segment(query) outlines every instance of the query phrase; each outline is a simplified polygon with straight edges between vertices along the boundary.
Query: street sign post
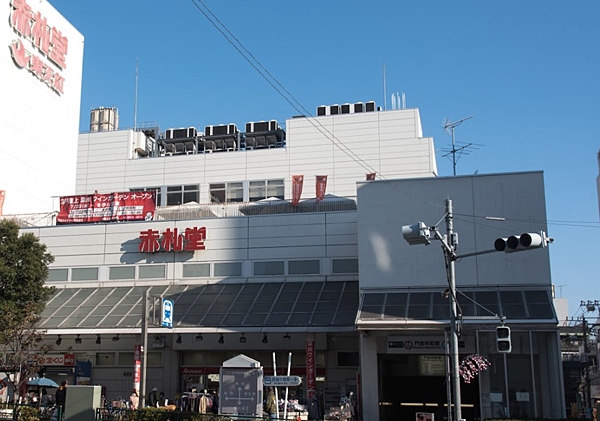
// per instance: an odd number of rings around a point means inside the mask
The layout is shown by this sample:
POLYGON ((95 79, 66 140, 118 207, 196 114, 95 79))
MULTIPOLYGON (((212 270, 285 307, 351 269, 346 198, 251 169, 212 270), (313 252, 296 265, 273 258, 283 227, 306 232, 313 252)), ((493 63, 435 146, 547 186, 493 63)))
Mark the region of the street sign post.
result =
POLYGON ((173 328, 173 312, 174 304, 173 300, 163 299, 162 298, 161 315, 161 326, 169 328, 173 328))
POLYGON ((298 376, 263 376, 263 383, 265 387, 283 387, 298 386, 302 383, 302 379, 298 376))

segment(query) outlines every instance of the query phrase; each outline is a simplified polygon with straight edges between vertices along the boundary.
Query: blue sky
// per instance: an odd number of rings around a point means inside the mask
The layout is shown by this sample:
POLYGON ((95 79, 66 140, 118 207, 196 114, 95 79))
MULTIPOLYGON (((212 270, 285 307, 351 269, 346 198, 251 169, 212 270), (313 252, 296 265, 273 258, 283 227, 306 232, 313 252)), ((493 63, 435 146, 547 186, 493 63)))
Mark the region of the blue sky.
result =
MULTIPOLYGON (((247 1, 205 0, 205 4, 280 83, 312 114, 318 105, 373 100, 383 106, 382 66, 385 62, 388 98, 391 92, 406 92, 407 106, 420 108, 424 135, 434 137, 436 149, 449 148, 451 139, 440 127, 445 117, 455 120, 471 115, 475 116, 456 130, 456 140, 485 145, 459 160, 457 174, 543 170, 545 175, 548 221, 549 233, 557 242, 551 246, 552 276, 558 295, 569 299, 570 315, 575 314, 581 300, 600 299, 600 239, 598 203, 595 180, 598 174, 597 152, 600 147, 600 2, 594 1, 420 1, 247 1), (593 223, 568 225, 569 220, 593 223)), ((99 106, 118 106, 121 127, 133 126, 136 57, 139 61, 138 122, 155 121, 163 128, 233 123, 243 128, 244 122, 275 119, 282 123, 298 113, 254 70, 197 9, 192 0, 94 1, 50 0, 53 5, 85 36, 85 47, 80 130, 89 130, 89 109, 99 106)), ((437 154, 439 175, 452 175, 451 161, 437 154)))

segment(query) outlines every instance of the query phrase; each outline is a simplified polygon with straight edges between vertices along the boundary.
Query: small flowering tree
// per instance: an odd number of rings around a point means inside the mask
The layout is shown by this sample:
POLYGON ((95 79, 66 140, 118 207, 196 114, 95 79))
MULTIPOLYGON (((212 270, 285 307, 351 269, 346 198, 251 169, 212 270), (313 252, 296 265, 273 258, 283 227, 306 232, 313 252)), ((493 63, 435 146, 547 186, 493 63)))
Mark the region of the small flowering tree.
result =
POLYGON ((471 354, 466 357, 460 362, 459 367, 459 372, 465 383, 470 383, 482 370, 487 370, 491 363, 483 357, 477 354, 471 354))

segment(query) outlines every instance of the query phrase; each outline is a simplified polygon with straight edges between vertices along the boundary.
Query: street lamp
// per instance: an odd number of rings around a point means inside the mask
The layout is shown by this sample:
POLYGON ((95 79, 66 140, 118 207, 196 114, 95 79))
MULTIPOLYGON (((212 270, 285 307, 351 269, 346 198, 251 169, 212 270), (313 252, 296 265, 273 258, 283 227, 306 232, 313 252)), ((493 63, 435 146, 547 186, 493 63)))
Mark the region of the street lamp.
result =
MULTIPOLYGON (((458 339, 459 335, 459 325, 461 317, 457 312, 456 292, 455 263, 459 258, 468 257, 502 251, 508 253, 544 247, 553 242, 553 238, 547 237, 545 232, 535 233, 525 233, 518 236, 514 235, 507 238, 500 238, 495 240, 494 249, 473 252, 460 255, 455 254, 458 244, 458 234, 453 232, 453 220, 452 199, 445 199, 446 209, 446 235, 443 237, 436 226, 428 227, 423 221, 413 225, 402 226, 402 235, 409 245, 431 245, 432 234, 435 240, 441 241, 446 263, 449 291, 451 343, 451 381, 453 393, 454 421, 462 420, 460 388, 458 339)), ((500 330, 500 334, 508 335, 507 344, 502 344, 502 352, 510 352, 510 329, 503 326, 500 330)))

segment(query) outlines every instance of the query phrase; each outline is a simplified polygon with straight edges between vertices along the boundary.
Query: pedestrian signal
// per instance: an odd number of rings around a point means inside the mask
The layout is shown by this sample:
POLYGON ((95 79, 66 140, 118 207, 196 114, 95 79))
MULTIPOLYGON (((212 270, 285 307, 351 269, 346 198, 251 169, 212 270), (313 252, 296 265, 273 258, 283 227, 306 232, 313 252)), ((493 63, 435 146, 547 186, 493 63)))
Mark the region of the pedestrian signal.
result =
POLYGON ((502 353, 510 353, 512 349, 511 342, 511 335, 510 328, 506 326, 497 326, 496 329, 496 342, 497 352, 502 353))

